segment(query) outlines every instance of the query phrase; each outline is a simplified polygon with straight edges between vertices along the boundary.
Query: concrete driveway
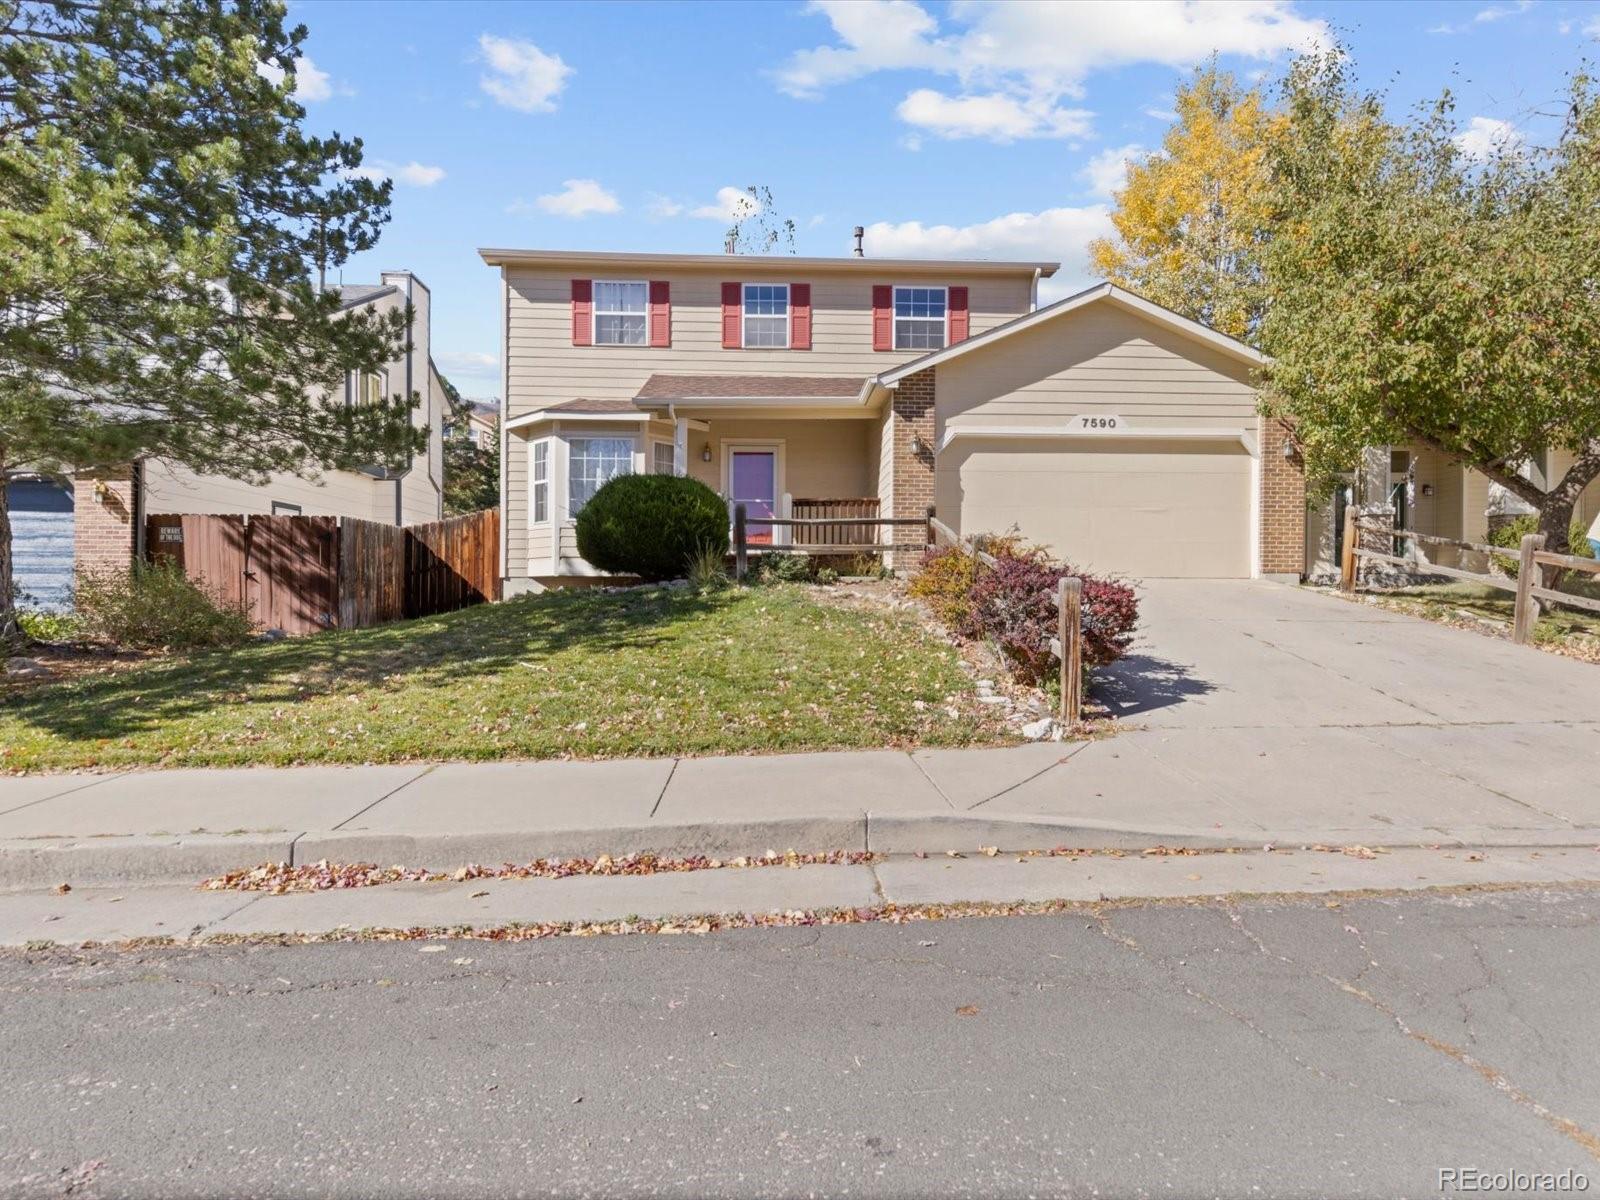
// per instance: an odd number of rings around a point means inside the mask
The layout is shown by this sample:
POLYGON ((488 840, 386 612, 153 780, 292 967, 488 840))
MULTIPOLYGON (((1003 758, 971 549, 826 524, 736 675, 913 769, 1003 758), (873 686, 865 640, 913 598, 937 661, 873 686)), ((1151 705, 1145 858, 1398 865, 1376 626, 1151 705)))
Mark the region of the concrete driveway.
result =
POLYGON ((989 812, 1073 816, 1156 827, 1325 832, 1330 835, 1470 837, 1528 831, 1530 841, 1573 839, 1573 831, 1600 827, 1600 667, 1293 587, 1257 582, 1163 581, 1141 585, 1141 635, 1133 654, 1104 674, 1095 691, 1133 729, 1087 747, 1047 774, 983 804, 989 812))

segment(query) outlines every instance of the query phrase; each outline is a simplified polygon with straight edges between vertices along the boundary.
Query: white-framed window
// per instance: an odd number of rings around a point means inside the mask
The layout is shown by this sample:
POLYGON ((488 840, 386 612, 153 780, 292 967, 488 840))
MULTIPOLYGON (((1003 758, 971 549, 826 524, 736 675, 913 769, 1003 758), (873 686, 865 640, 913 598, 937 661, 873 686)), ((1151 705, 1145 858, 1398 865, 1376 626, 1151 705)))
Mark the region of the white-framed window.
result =
POLYGON ((612 281, 596 280, 593 284, 593 307, 594 319, 593 342, 598 345, 647 345, 648 283, 640 281, 612 281))
POLYGON ((787 348, 790 343, 789 318, 790 314, 789 289, 788 284, 743 284, 743 324, 742 345, 747 348, 787 348))
POLYGON ((574 519, 591 497, 610 479, 633 472, 635 439, 626 437, 573 437, 568 439, 568 482, 569 492, 568 517, 574 519))
POLYGON ((388 393, 388 371, 370 372, 351 372, 347 384, 347 404, 357 406, 375 405, 384 401, 388 393))
POLYGON ((939 287, 896 286, 893 291, 894 313, 894 348, 899 349, 926 350, 941 349, 946 345, 947 289, 939 287))
POLYGON ((303 506, 288 502, 273 500, 271 504, 271 515, 276 516, 282 515, 293 516, 303 515, 303 506))
POLYGON ((539 440, 532 443, 531 482, 532 520, 536 523, 548 522, 549 516, 549 452, 550 444, 548 440, 539 440))
POLYGON ((652 445, 652 461, 651 465, 652 473, 668 475, 676 474, 676 462, 675 447, 672 442, 654 441, 652 445))

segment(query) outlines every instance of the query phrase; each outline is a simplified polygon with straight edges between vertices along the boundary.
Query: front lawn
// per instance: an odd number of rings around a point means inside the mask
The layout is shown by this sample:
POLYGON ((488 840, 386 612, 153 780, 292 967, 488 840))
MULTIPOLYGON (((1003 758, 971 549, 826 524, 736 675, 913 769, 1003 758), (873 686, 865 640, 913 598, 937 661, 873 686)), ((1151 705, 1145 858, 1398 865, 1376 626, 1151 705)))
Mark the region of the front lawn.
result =
POLYGON ((661 590, 554 593, 366 630, 344 631, 156 662, 56 683, 0 689, 0 769, 13 771, 83 767, 265 765, 770 752, 895 746, 992 744, 1012 740, 986 706, 978 704, 955 651, 908 614, 822 603, 810 587, 787 585, 706 594, 661 590))
MULTIPOLYGON (((1475 631, 1510 637, 1514 613, 1514 596, 1509 592, 1465 581, 1362 592, 1358 598, 1392 610, 1475 631)), ((1533 643, 1541 648, 1590 661, 1600 661, 1600 615, 1573 608, 1546 606, 1533 632, 1533 643)), ((1600 588, 1583 580, 1569 580, 1560 587, 1585 596, 1600 595, 1600 588)))

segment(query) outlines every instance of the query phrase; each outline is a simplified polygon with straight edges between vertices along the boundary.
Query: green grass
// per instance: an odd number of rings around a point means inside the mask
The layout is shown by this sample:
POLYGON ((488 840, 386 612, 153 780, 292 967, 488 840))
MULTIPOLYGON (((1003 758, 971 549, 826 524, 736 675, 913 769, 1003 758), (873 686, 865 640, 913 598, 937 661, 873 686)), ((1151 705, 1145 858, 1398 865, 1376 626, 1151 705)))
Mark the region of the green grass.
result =
POLYGON ((0 769, 377 762, 769 752, 913 745, 971 745, 1009 740, 975 701, 953 650, 906 614, 821 603, 806 586, 775 586, 702 595, 664 591, 554 593, 366 630, 345 631, 193 655, 43 686, 0 688, 0 769), (953 695, 961 696, 954 718, 944 710, 953 695))

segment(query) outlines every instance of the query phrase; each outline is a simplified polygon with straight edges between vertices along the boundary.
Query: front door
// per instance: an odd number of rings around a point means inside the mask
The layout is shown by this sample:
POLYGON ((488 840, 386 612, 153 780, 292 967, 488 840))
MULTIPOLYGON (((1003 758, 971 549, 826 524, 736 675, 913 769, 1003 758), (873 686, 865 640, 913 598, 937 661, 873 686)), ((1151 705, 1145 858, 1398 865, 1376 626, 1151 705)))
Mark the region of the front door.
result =
POLYGON ((745 504, 747 514, 747 541, 751 544, 770 545, 773 541, 773 526, 761 522, 759 518, 777 516, 778 480, 778 457, 775 449, 731 448, 729 458, 729 504, 745 504))

